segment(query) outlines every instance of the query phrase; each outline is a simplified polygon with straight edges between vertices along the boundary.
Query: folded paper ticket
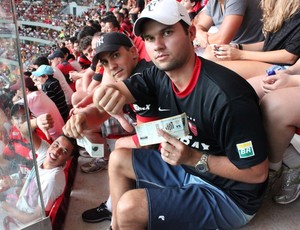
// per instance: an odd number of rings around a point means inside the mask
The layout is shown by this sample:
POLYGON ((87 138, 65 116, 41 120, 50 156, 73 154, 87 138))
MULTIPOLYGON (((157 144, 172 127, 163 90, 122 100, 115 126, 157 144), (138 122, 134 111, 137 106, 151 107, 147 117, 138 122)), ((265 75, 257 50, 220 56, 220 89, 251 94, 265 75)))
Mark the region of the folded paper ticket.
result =
POLYGON ((160 129, 165 131, 175 138, 185 137, 189 134, 189 130, 187 122, 187 118, 185 113, 179 115, 151 122, 143 123, 136 126, 135 125, 136 134, 137 134, 140 145, 143 146, 155 144, 157 144, 166 141, 163 137, 158 134, 157 130, 160 129))
POLYGON ((88 152, 91 157, 103 157, 104 155, 104 144, 94 143, 86 137, 85 136, 81 138, 78 138, 77 140, 77 144, 82 147, 88 152))

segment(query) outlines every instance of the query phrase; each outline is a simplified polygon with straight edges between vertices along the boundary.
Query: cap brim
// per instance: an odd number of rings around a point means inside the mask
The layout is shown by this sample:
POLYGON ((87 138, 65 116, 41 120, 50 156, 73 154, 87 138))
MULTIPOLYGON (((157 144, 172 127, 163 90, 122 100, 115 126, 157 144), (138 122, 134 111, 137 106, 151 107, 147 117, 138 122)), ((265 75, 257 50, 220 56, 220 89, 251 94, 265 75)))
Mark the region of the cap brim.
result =
POLYGON ((109 45, 105 46, 101 47, 102 48, 97 50, 96 48, 96 53, 95 58, 96 56, 99 60, 99 55, 104 52, 114 52, 118 50, 121 46, 122 45, 109 45))
POLYGON ((182 19, 178 18, 177 20, 176 18, 173 20, 169 18, 171 17, 166 18, 165 16, 160 17, 156 15, 154 16, 157 18, 150 17, 152 16, 147 16, 143 17, 143 16, 137 19, 134 25, 133 31, 136 37, 137 36, 141 36, 142 32, 142 26, 144 25, 144 21, 147 19, 149 20, 153 20, 165 25, 171 25, 175 24, 182 19))
POLYGON ((52 55, 48 56, 49 61, 50 60, 53 60, 55 57, 52 55))

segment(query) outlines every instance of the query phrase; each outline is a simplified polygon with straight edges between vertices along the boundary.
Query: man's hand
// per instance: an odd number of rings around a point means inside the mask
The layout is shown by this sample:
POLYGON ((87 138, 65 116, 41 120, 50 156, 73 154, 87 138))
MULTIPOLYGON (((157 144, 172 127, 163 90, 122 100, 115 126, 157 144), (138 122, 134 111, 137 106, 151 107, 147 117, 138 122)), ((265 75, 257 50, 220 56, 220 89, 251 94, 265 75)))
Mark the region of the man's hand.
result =
POLYGON ((119 121, 121 125, 126 131, 130 132, 134 129, 133 128, 124 117, 123 114, 123 108, 126 102, 126 99, 124 95, 120 92, 118 88, 113 85, 100 85, 95 91, 94 93, 93 100, 95 106, 101 111, 105 111, 109 114, 114 117, 119 121))
POLYGON ((126 99, 124 95, 113 85, 102 85, 96 89, 94 93, 93 100, 93 101, 95 105, 100 111, 103 110, 110 114, 111 115, 116 115, 120 114, 125 104, 126 99))
MULTIPOLYGON (((161 155, 163 160, 172 165, 181 165, 179 164, 193 165, 193 160, 194 154, 196 151, 170 135, 166 132, 162 130, 157 131, 166 141, 161 143, 161 155)), ((198 152, 197 155, 199 156, 198 152)))
POLYGON ((36 123, 38 127, 39 127, 46 136, 49 141, 51 138, 50 134, 49 134, 48 130, 53 127, 54 122, 52 116, 50 114, 46 113, 41 115, 36 118, 36 123))
POLYGON ((78 138, 83 136, 83 132, 87 127, 87 118, 85 113, 78 113, 72 115, 62 129, 64 134, 67 136, 74 138, 78 138))

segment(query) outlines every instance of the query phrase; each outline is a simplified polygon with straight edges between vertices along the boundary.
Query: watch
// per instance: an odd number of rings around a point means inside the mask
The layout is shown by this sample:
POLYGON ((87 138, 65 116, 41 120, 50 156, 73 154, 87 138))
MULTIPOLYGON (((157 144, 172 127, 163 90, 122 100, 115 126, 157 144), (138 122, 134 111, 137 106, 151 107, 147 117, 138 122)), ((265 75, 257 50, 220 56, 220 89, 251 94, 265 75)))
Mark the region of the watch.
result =
POLYGON ((198 172, 203 173, 207 172, 209 170, 208 165, 208 155, 205 153, 203 153, 203 154, 198 162, 196 163, 195 168, 198 172))

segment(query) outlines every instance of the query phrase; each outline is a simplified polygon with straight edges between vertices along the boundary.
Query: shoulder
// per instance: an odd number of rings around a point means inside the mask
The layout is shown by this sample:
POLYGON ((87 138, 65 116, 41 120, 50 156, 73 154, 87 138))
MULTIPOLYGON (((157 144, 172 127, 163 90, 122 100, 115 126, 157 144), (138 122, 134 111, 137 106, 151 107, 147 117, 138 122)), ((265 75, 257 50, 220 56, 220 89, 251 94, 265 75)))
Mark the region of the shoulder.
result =
POLYGON ((219 91, 217 92, 222 92, 227 95, 231 97, 247 94, 251 94, 256 95, 255 91, 253 89, 247 81, 239 75, 233 71, 229 69, 214 62, 201 58, 202 62, 200 75, 200 79, 202 79, 203 84, 207 84, 202 87, 208 88, 206 87, 216 87, 219 91))

